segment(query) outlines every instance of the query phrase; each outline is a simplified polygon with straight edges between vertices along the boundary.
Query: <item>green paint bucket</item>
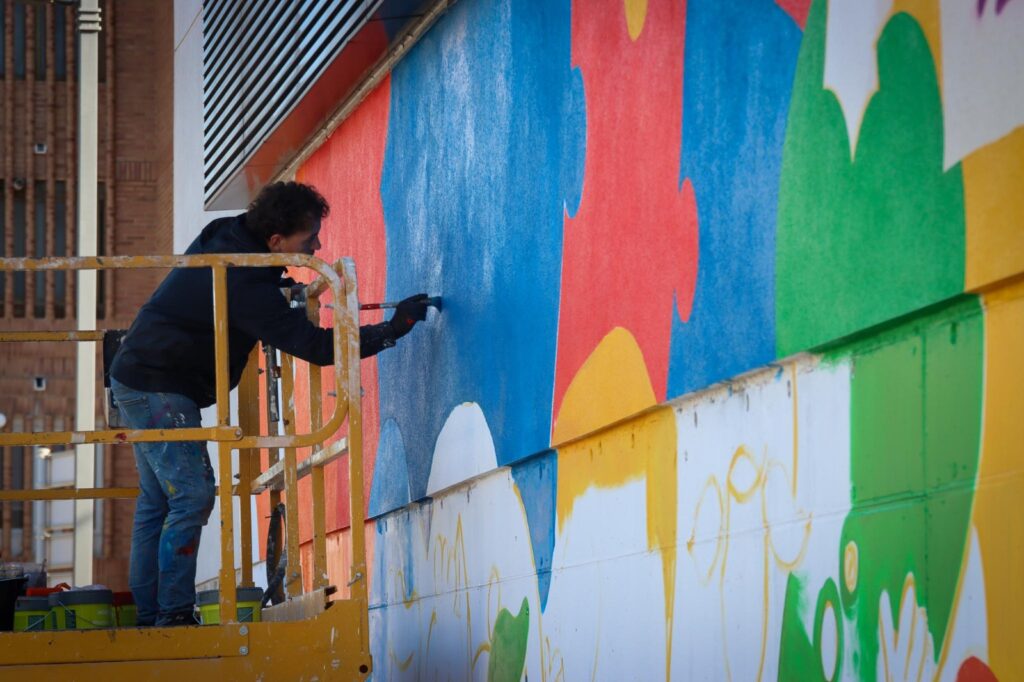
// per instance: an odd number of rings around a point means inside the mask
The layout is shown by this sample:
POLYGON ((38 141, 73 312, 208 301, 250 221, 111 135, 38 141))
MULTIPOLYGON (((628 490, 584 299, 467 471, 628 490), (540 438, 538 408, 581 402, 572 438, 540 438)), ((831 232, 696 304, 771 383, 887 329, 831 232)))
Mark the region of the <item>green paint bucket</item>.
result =
POLYGON ((31 597, 23 596, 16 599, 13 626, 14 631, 39 631, 46 630, 48 617, 50 610, 48 597, 31 597))
MULTIPOLYGON (((252 588, 237 588, 236 595, 236 603, 237 621, 242 623, 247 622, 260 622, 260 605, 263 598, 263 588, 254 587, 252 588)), ((220 623, 219 590, 207 590, 197 594, 197 605, 199 609, 201 624, 206 625, 216 625, 220 623)))
POLYGON ((50 625, 52 629, 63 630, 110 628, 114 626, 113 595, 112 591, 107 589, 79 589, 54 593, 48 596, 50 611, 50 625))

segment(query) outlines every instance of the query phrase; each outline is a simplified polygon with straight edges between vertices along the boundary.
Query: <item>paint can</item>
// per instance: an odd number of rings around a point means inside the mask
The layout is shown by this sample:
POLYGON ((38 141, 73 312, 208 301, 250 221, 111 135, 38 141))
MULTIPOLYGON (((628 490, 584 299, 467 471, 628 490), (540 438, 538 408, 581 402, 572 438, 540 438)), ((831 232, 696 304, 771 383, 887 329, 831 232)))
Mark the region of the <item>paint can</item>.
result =
MULTIPOLYGON (((263 589, 258 587, 244 588, 239 587, 236 591, 236 604, 237 622, 243 623, 248 622, 261 622, 260 614, 263 595, 263 589)), ((208 590, 197 593, 197 605, 199 609, 201 624, 206 625, 215 625, 220 624, 219 590, 208 590)))
POLYGON ((44 596, 21 596, 16 599, 13 626, 14 631, 41 631, 47 629, 47 618, 50 611, 48 598, 44 596))
POLYGON ((74 589, 49 595, 48 599, 50 610, 50 629, 61 630, 74 630, 108 628, 114 627, 113 594, 110 589, 74 589))

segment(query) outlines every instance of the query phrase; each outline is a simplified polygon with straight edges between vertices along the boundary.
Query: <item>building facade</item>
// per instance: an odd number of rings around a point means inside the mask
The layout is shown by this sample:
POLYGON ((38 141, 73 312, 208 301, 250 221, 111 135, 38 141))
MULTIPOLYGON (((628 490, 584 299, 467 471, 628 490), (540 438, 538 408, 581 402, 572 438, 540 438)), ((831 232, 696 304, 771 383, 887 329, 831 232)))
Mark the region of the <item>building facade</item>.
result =
MULTIPOLYGON (((0 213, 3 228, 0 248, 5 256, 62 256, 76 253, 78 79, 74 8, 66 5, 5 0, 0 5, 3 27, 0 60, 3 72, 0 213)), ((113 255, 170 253, 172 245, 172 205, 173 3, 138 0, 103 1, 99 69, 98 253, 113 255)), ((70 343, 0 345, 0 411, 6 416, 8 430, 64 429, 73 426, 75 391, 75 348, 70 343)), ((32 275, 14 274, 0 280, 0 324, 7 330, 47 330, 75 328, 75 278, 61 272, 32 275)), ((36 560, 49 554, 51 574, 66 576, 70 532, 68 525, 71 503, 2 504, 2 548, 4 560, 36 560), (40 533, 49 536, 41 545, 40 533)), ((94 581, 125 590, 133 502, 117 500, 98 503, 94 581)), ((102 329, 126 328, 161 276, 153 270, 99 274, 96 325, 102 329)), ((60 453, 13 447, 2 450, 3 488, 67 483, 66 468, 74 459, 60 453)), ((137 480, 130 447, 97 448, 97 485, 133 486, 137 480)))

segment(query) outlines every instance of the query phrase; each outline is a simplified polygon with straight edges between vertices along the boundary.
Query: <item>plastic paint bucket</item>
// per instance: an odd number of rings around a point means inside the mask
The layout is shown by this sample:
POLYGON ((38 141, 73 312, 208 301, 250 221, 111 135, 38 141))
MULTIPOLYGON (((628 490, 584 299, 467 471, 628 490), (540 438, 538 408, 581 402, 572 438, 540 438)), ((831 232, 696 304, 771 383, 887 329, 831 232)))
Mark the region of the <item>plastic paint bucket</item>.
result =
POLYGON ((51 594, 48 598, 50 609, 50 625, 52 629, 63 630, 109 628, 114 627, 113 594, 110 589, 80 589, 51 594))
POLYGON ((17 598, 15 608, 13 626, 14 631, 39 631, 47 629, 47 619, 50 609, 47 597, 33 597, 23 596, 17 598))
MULTIPOLYGON (((252 588, 238 588, 236 592, 237 622, 260 622, 260 606, 263 596, 262 588, 254 587, 252 588)), ((215 625, 220 624, 219 590, 207 590, 197 594, 197 605, 199 609, 201 624, 206 625, 215 625)))

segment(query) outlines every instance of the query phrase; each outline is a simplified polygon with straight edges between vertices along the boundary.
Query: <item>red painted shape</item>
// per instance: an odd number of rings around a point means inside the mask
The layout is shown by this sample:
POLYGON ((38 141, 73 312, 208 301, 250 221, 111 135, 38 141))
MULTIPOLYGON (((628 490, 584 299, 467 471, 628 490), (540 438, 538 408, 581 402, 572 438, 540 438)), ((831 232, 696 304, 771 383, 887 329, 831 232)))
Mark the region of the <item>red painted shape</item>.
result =
POLYGON ((957 673, 957 682, 998 682, 998 679, 986 663, 975 657, 968 657, 961 665, 957 673))
MULTIPOLYGON (((298 180, 316 186, 329 203, 332 211, 323 224, 320 236, 322 247, 316 256, 330 263, 343 256, 353 257, 356 264, 360 301, 384 301, 386 266, 385 226, 380 190, 387 133, 390 96, 390 80, 386 78, 299 170, 298 180)), ((364 510, 369 497, 379 432, 379 401, 377 360, 370 358, 361 363, 361 379, 364 390, 363 403, 364 510)), ((347 456, 325 467, 325 486, 327 494, 327 528, 328 532, 349 526, 347 456)), ((334 401, 326 392, 334 390, 330 369, 323 371, 324 413, 326 418, 333 410, 334 401)), ((305 512, 299 516, 301 541, 310 541, 312 533, 311 516, 305 512)), ((296 407, 307 405, 308 383, 303 379, 296 384, 296 407)), ((300 484, 301 508, 309 510, 310 480, 307 476, 300 484)), ((359 320, 364 324, 382 321, 383 312, 362 313, 359 320)), ((299 431, 309 428, 309 416, 302 409, 297 417, 299 431)), ((330 310, 322 310, 321 325, 331 325, 330 310)), ((298 279, 309 281, 313 275, 308 270, 295 273, 298 279)))
POLYGON ((776 0, 776 3, 794 19, 801 29, 805 27, 807 17, 812 0, 776 0))
POLYGON ((697 273, 698 241, 695 199, 689 180, 680 185, 683 60, 685 2, 650 2, 642 31, 635 42, 629 38, 623 0, 575 0, 572 10, 572 59, 582 70, 587 114, 587 145, 581 205, 575 217, 565 219, 562 280, 554 404, 556 416, 567 388, 585 360, 610 330, 621 326, 631 332, 640 346, 658 400, 665 398, 674 296, 682 319, 689 318, 697 273))

